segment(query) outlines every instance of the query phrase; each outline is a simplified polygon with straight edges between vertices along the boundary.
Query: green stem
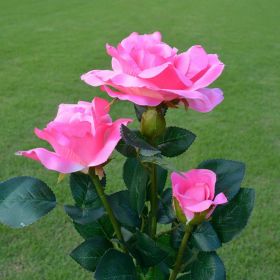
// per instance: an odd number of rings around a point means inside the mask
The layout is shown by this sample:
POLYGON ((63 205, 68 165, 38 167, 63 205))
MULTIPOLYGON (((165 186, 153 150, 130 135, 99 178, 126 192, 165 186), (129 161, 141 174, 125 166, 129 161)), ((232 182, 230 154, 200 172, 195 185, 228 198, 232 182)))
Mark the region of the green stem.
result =
POLYGON ((151 205, 150 218, 150 229, 151 237, 154 238, 156 234, 157 228, 157 220, 158 202, 157 184, 156 171, 156 165, 152 164, 151 167, 151 179, 150 198, 151 205))
POLYGON ((89 174, 90 174, 92 180, 97 192, 100 199, 108 215, 113 227, 117 237, 121 242, 121 246, 124 251, 125 251, 125 247, 123 246, 124 240, 121 231, 120 226, 114 215, 114 214, 108 201, 104 192, 103 186, 102 185, 97 175, 96 175, 94 170, 90 170, 89 174))
POLYGON ((186 227, 186 229, 182 240, 179 248, 175 264, 174 268, 170 276, 169 280, 175 280, 179 272, 180 272, 182 261, 187 244, 189 238, 193 228, 193 226, 189 224, 186 227))

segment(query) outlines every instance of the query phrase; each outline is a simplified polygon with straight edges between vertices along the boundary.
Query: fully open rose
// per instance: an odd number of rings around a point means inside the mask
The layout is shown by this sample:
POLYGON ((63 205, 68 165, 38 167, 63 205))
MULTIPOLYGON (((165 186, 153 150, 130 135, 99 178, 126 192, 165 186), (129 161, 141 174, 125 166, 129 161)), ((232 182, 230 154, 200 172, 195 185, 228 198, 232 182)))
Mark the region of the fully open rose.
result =
POLYGON ((121 137, 120 132, 120 128, 122 124, 127 125, 132 119, 118 119, 113 123, 109 114, 110 106, 106 100, 95 97, 91 103, 81 101, 76 104, 60 104, 56 118, 47 125, 43 130, 35 129, 35 134, 40 138, 50 143, 55 152, 49 151, 43 148, 37 148, 26 151, 19 151, 17 154, 39 161, 48 169, 54 170, 63 173, 69 173, 79 171, 89 167, 98 166, 106 162, 115 148, 121 137))
POLYGON ((200 213, 209 210, 206 216, 210 216, 214 209, 216 205, 227 203, 227 199, 223 193, 220 193, 215 196, 216 175, 213 171, 205 169, 194 169, 187 172, 183 173, 184 177, 177 173, 173 172, 171 176, 173 195, 175 197, 188 220, 192 220, 196 213, 200 213))
POLYGON ((112 58, 112 70, 94 70, 82 75, 81 79, 91 86, 100 86, 104 90, 112 97, 124 100, 128 100, 136 104, 146 106, 156 106, 163 102, 175 100, 181 101, 191 109, 201 112, 209 112, 223 100, 223 94, 221 90, 217 88, 206 88, 219 77, 223 70, 224 65, 218 58, 217 54, 207 54, 201 46, 197 45, 192 47, 185 52, 177 55, 177 48, 172 48, 161 40, 161 34, 158 32, 151 34, 140 35, 134 32, 122 41, 116 48, 109 45, 106 46, 107 52, 112 58))

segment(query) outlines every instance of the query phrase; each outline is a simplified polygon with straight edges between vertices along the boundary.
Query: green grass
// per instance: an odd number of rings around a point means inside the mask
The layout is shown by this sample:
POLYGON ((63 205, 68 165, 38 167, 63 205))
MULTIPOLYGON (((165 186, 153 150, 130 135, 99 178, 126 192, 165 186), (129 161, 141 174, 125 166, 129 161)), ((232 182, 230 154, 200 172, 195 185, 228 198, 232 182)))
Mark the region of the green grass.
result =
MULTIPOLYGON (((33 135, 33 127, 42 127, 54 117, 59 103, 68 103, 91 99, 100 92, 83 84, 78 76, 91 69, 107 69, 110 65, 110 58, 106 56, 104 46, 106 42, 115 44, 134 30, 143 33, 159 30, 163 33, 165 41, 183 51, 193 44, 201 44, 210 52, 219 53, 226 66, 226 70, 216 85, 224 90, 225 100, 217 109, 207 114, 192 112, 185 113, 183 109, 170 111, 168 115, 168 123, 188 128, 198 135, 198 139, 189 151, 174 162, 182 171, 193 167, 206 158, 222 158, 245 161, 248 167, 244 186, 254 186, 257 193, 256 206, 249 225, 240 237, 219 251, 225 263, 230 280, 279 279, 280 242, 279 225, 280 194, 279 181, 280 160, 279 153, 280 145, 279 96, 280 72, 279 1, 244 0, 158 1, 99 1, 75 0, 61 1, 1 0, 0 7, 0 117, 1 122, 0 153, 0 181, 19 174, 32 175, 47 181, 57 195, 61 205, 71 200, 66 182, 56 186, 57 173, 45 171, 38 163, 12 155, 19 149, 29 149, 43 144, 33 135)), ((0 225, 0 280, 37 280, 92 279, 92 275, 81 269, 67 254, 82 240, 72 227, 60 205, 55 211, 32 226, 21 230, 13 230, 0 225)), ((107 169, 110 191, 122 187, 121 172, 122 157, 116 154, 114 162, 107 169)), ((132 105, 127 103, 113 105, 113 116, 133 117, 132 105)))

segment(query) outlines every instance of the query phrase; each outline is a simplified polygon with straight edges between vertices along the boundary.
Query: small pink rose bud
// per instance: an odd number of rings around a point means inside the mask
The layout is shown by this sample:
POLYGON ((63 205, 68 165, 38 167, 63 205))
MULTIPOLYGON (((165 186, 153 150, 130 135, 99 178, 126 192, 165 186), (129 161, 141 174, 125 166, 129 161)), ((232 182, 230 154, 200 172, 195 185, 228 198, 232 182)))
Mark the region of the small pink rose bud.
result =
MULTIPOLYGON (((200 223, 211 215, 217 205, 227 203, 228 201, 224 194, 220 193, 215 196, 216 175, 213 171, 205 169, 194 169, 181 174, 185 175, 183 176, 175 172, 171 174, 172 187, 173 191, 173 197, 177 200, 178 204, 182 210, 188 221, 193 221, 194 225, 200 223)), ((179 216, 178 219, 182 220, 179 216)), ((175 207, 176 210, 176 204, 175 207)))

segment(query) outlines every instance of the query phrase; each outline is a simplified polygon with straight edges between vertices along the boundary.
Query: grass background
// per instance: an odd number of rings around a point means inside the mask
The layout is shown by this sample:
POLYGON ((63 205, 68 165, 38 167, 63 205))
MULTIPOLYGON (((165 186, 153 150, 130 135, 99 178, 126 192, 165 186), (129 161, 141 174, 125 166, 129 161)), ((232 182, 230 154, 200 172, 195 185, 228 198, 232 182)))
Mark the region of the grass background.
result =
MULTIPOLYGON (((157 30, 162 31, 165 41, 182 51, 194 44, 202 44, 209 52, 218 53, 226 66, 225 72, 216 84, 224 90, 225 101, 211 113, 205 114, 194 112, 185 113, 183 109, 169 111, 167 123, 188 128, 198 134, 198 139, 189 151, 174 162, 182 171, 193 167, 206 158, 222 158, 245 161, 248 167, 244 186, 254 186, 257 193, 256 207, 249 225, 240 237, 219 251, 225 263, 230 280, 280 279, 279 184, 280 157, 279 84, 280 62, 279 1, 244 0, 154 1, 126 1, 50 0, 46 1, 28 0, 0 0, 0 117, 1 123, 0 136, 0 181, 16 175, 32 175, 47 181, 57 195, 61 205, 71 200, 66 182, 56 186, 57 173, 44 170, 37 162, 13 156, 15 151, 45 145, 33 135, 33 126, 41 128, 54 117, 59 103, 68 103, 91 99, 100 92, 83 84, 79 79, 79 75, 93 68, 107 69, 110 65, 110 58, 106 56, 104 46, 107 41, 114 45, 134 30, 145 34, 157 30)), ((67 255, 82 240, 72 227, 60 205, 49 215, 30 227, 20 230, 13 230, 0 225, 0 280, 55 279, 92 279, 91 274, 84 271, 67 255)), ((107 168, 110 190, 122 188, 121 169, 123 158, 116 153, 114 163, 107 168)), ((133 116, 132 105, 127 103, 113 105, 112 116, 133 116)))

